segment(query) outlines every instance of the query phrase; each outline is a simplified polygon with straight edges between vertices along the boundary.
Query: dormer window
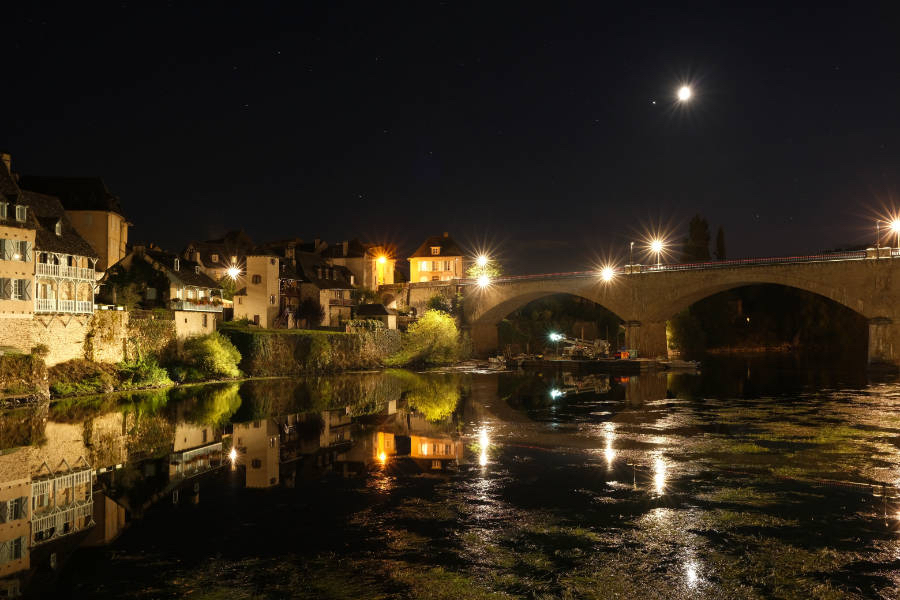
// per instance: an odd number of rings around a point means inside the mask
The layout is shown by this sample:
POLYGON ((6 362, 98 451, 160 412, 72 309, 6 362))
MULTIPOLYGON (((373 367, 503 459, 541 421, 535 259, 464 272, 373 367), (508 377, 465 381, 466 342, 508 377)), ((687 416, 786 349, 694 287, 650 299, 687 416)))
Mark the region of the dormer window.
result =
POLYGON ((236 255, 232 255, 231 258, 231 262, 232 264, 236 264, 237 262, 237 257, 236 255))
POLYGON ((195 273, 196 274, 200 274, 200 269, 199 265, 195 265, 194 269, 195 273))
POLYGON ((26 221, 27 208, 26 206, 18 205, 16 207, 16 213, 15 217, 17 221, 22 222, 26 221))
POLYGON ((440 253, 440 247, 431 247, 431 254, 434 255, 439 255, 440 253))
POLYGON ((174 271, 179 271, 180 269, 180 260, 177 258, 175 258, 174 261, 174 266, 173 264, 174 271))
POLYGON ((217 254, 212 254, 211 257, 211 261, 214 262, 214 263, 219 261, 219 255, 217 254))
POLYGON ((62 234, 62 224, 61 220, 57 220, 55 224, 54 231, 57 236, 61 236, 62 234))

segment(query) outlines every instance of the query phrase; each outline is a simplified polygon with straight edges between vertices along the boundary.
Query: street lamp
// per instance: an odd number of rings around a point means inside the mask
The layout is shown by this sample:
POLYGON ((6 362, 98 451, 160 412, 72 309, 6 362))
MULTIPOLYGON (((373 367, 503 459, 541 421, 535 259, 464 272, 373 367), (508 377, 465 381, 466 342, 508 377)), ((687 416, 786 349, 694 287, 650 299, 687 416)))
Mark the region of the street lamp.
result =
POLYGON ((692 91, 690 87, 686 85, 684 85, 678 89, 677 93, 677 97, 680 102, 686 102, 691 99, 692 95, 692 91))
POLYGON ((476 263, 479 268, 484 268, 487 264, 489 260, 486 255, 479 255, 476 260, 476 263))
POLYGON ((891 221, 890 225, 891 231, 897 235, 897 246, 900 251, 900 218, 896 218, 891 221))
POLYGON ((606 266, 601 269, 600 277, 605 283, 609 283, 614 278, 615 274, 615 269, 611 266, 606 266))
POLYGON ((490 283, 490 277, 486 274, 480 274, 477 279, 477 285, 482 288, 487 287, 490 283))
POLYGON ((386 258, 384 255, 382 255, 377 258, 377 262, 382 265, 384 265, 385 264, 387 259, 386 258))
POLYGON ((236 266, 232 266, 227 269, 226 274, 233 280, 237 279, 241 272, 240 268, 236 266))
POLYGON ((657 260, 657 267, 659 267, 661 263, 661 254, 665 247, 663 240, 656 238, 651 241, 650 246, 651 251, 656 254, 657 260))

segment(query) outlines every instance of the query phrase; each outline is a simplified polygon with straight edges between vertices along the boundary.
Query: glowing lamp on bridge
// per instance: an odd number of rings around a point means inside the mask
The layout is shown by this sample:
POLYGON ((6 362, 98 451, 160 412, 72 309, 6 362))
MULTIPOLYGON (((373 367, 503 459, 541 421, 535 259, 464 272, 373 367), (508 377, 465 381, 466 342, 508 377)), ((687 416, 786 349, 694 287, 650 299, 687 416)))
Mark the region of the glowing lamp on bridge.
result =
POLYGON ((241 272, 240 268, 236 266, 232 266, 227 269, 226 273, 232 280, 236 280, 240 276, 241 272))
POLYGON ((483 274, 477 277, 476 283, 479 287, 483 288, 489 285, 491 281, 489 275, 483 274))
POLYGON ((600 276, 602 281, 608 283, 614 279, 615 275, 615 269, 610 266, 606 266, 601 269, 600 276))
POLYGON ((550 390, 549 394, 551 398, 552 399, 556 399, 562 396, 563 396, 563 392, 556 388, 554 388, 550 390))
POLYGON ((479 255, 476 260, 476 264, 479 268, 483 268, 486 266, 489 261, 488 257, 484 255, 479 255))
POLYGON ((680 102, 686 102, 690 100, 692 96, 692 91, 690 87, 686 85, 684 85, 678 89, 677 93, 677 97, 680 102))
POLYGON ((659 238, 653 238, 650 243, 650 251, 656 254, 657 262, 657 266, 659 266, 661 262, 661 255, 665 248, 665 244, 663 240, 659 238))

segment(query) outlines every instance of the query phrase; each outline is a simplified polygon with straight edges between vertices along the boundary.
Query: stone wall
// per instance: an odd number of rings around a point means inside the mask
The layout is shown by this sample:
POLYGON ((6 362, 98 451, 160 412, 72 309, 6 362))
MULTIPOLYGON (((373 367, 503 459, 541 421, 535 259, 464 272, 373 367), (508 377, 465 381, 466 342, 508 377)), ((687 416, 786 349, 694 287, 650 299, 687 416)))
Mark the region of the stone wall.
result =
POLYGON ((85 345, 91 326, 92 317, 87 315, 80 316, 72 315, 35 315, 32 324, 32 346, 45 345, 48 349, 48 353, 45 358, 46 364, 50 366, 73 359, 86 357, 85 345))
POLYGON ((97 362, 110 363, 119 363, 125 358, 126 348, 126 341, 129 323, 129 313, 124 311, 96 311, 93 316, 90 330, 87 334, 84 358, 97 362))
POLYGON ((33 324, 32 314, 22 315, 14 315, 0 314, 0 347, 7 347, 14 348, 24 353, 30 352, 33 346, 33 336, 32 332, 33 324))
POLYGON ((192 337, 207 335, 216 331, 216 321, 221 318, 221 313, 190 311, 174 311, 174 321, 175 335, 180 351, 182 342, 186 339, 192 337))

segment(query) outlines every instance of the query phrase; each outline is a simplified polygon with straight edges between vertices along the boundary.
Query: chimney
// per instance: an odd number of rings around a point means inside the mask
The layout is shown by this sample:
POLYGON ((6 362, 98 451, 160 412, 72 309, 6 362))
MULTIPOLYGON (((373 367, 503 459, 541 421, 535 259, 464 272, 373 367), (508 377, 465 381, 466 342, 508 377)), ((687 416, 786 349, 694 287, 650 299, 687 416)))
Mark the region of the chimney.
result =
POLYGON ((444 238, 448 238, 449 237, 449 233, 445 231, 444 233, 443 231, 443 236, 444 238))
POLYGON ((342 242, 343 250, 343 256, 347 257, 348 253, 348 250, 349 242, 346 240, 342 242))
POLYGON ((6 166, 7 170, 11 172, 11 154, 6 152, 0 152, 0 159, 6 166))

